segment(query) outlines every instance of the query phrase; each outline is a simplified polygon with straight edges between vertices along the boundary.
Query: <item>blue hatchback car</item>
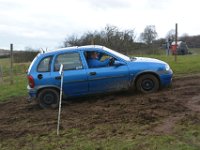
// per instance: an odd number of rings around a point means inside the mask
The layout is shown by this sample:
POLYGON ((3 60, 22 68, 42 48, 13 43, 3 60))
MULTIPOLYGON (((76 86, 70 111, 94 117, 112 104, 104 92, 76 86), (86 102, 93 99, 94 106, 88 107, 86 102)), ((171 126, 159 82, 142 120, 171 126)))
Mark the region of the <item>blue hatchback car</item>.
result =
POLYGON ((168 64, 162 61, 155 59, 150 58, 138 57, 131 58, 108 48, 102 46, 94 45, 87 46, 75 47, 64 48, 44 53, 40 53, 33 61, 30 66, 27 73, 28 83, 29 101, 36 99, 41 107, 57 107, 59 102, 60 85, 61 79, 59 72, 60 64, 63 64, 64 73, 63 84, 63 99, 92 94, 109 92, 112 91, 116 91, 133 88, 142 93, 151 93, 156 91, 163 87, 169 86, 171 84, 172 78, 173 73, 168 64), (96 61, 91 60, 93 54, 94 54, 100 56, 96 61), (98 64, 105 64, 103 65, 96 65, 98 64))

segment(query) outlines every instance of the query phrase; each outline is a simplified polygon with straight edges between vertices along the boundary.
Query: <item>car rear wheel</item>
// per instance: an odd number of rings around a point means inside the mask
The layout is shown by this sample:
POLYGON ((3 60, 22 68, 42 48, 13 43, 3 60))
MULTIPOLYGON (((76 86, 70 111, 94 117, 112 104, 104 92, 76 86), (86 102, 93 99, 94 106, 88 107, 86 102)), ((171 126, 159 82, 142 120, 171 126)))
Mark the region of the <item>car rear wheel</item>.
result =
POLYGON ((143 74, 145 75, 141 75, 136 82, 136 88, 139 92, 144 93, 152 93, 158 91, 159 87, 159 82, 158 78, 154 75, 150 74, 143 74))
POLYGON ((53 108, 57 108, 59 104, 59 95, 58 91, 57 91, 53 89, 45 89, 41 91, 38 96, 38 100, 40 107, 45 108, 51 108, 49 107, 53 108))

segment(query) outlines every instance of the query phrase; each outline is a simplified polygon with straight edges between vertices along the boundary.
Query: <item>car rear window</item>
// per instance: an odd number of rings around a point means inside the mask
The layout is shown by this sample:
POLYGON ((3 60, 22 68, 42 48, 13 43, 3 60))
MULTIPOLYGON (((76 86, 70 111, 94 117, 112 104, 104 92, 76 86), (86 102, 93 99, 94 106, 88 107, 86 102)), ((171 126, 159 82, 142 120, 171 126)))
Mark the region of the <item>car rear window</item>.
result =
POLYGON ((58 55, 55 61, 54 67, 54 71, 59 71, 60 65, 61 64, 63 64, 64 70, 76 70, 84 68, 82 66, 82 62, 81 62, 79 53, 75 52, 77 53, 67 53, 58 55))
POLYGON ((37 68, 37 71, 40 72, 49 72, 50 70, 51 58, 53 57, 49 56, 44 58, 40 61, 40 62, 37 68))

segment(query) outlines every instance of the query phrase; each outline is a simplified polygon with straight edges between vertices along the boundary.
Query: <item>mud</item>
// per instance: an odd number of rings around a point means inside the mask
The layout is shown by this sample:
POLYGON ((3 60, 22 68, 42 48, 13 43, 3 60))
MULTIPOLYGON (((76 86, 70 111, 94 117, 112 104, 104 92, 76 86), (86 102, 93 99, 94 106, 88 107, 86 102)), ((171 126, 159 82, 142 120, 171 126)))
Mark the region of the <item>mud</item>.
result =
MULTIPOLYGON (((89 97, 67 102, 68 103, 63 104, 61 118, 62 120, 61 129, 80 128, 78 129, 84 130, 91 129, 98 125, 112 125, 124 123, 126 124, 149 125, 153 124, 151 128, 147 129, 152 133, 159 134, 172 134, 174 125, 179 121, 183 121, 194 117, 193 121, 200 122, 200 117, 199 113, 200 109, 200 75, 190 75, 190 76, 174 78, 172 86, 171 88, 161 90, 156 93, 146 95, 135 93, 131 91, 114 93, 115 94, 102 95, 89 97)), ((57 123, 57 117, 58 111, 54 109, 42 109, 36 104, 26 102, 26 97, 19 97, 17 98, 8 100, 7 102, 0 103, 0 140, 7 138, 16 138, 30 134, 46 135, 50 132, 55 131, 57 123)), ((116 134, 117 130, 113 128, 111 134, 116 134)), ((105 133, 98 133, 98 135, 93 135, 103 137, 105 133)))

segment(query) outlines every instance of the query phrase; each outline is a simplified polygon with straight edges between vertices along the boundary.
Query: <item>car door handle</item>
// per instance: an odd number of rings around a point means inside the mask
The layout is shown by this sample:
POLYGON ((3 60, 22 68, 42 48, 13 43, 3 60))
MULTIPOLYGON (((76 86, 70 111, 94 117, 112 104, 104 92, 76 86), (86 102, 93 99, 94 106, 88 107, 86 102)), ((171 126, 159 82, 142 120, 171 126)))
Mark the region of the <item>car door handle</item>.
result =
POLYGON ((61 78, 61 76, 56 76, 55 78, 56 80, 60 80, 61 78))
POLYGON ((38 76, 38 79, 42 79, 43 77, 43 75, 42 74, 38 74, 37 78, 38 76))
POLYGON ((96 72, 91 72, 89 73, 92 77, 92 75, 96 75, 96 72))

